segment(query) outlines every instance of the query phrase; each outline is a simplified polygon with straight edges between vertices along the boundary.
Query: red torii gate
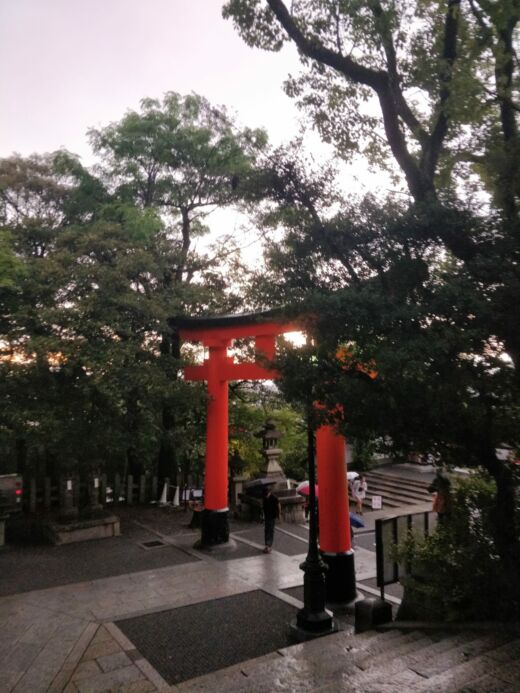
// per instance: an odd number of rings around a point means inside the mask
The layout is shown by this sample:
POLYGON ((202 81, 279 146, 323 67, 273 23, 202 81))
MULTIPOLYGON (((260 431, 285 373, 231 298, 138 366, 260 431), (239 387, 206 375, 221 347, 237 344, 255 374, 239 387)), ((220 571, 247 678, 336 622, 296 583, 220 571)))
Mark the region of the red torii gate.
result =
MULTIPOLYGON (((276 337, 281 334, 301 330, 301 325, 276 319, 276 312, 260 313, 175 320, 181 340, 200 342, 210 351, 203 365, 185 366, 184 373, 186 380, 207 381, 209 395, 207 413, 204 500, 202 519, 201 546, 211 546, 227 542, 229 538, 228 512, 228 382, 232 380, 248 380, 277 379, 279 374, 259 363, 237 363, 226 352, 235 339, 254 338, 256 355, 269 362, 274 358, 276 337)), ((346 444, 344 437, 338 434, 332 426, 324 425, 317 430, 316 446, 320 499, 320 548, 324 559, 329 566, 326 579, 329 601, 343 602, 353 600, 356 595, 353 551, 351 547, 347 481, 345 463, 346 444)))

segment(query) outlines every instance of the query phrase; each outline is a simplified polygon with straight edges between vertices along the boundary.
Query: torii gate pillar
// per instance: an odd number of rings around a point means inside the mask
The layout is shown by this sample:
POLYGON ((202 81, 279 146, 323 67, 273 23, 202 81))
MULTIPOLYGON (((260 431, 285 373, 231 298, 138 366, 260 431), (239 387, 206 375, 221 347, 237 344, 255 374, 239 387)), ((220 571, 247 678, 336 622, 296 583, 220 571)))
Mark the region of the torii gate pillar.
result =
POLYGON ((202 517, 202 544, 211 545, 228 542, 229 537, 228 514, 228 382, 223 376, 228 361, 227 354, 227 344, 210 347, 208 363, 208 395, 206 437, 205 472, 205 505, 202 517))
POLYGON ((346 439, 330 425, 321 425, 316 432, 316 447, 319 489, 320 549, 322 557, 328 567, 325 577, 327 598, 328 603, 345 604, 353 601, 357 597, 354 558, 354 552, 351 545, 348 488, 345 460, 346 454, 346 439))
POLYGON ((180 332, 181 339, 202 342, 209 350, 209 356, 201 366, 187 366, 184 370, 186 380, 206 380, 208 385, 208 397, 206 441, 204 497, 204 509, 202 513, 202 528, 200 545, 206 548, 229 541, 228 506, 228 381, 233 380, 251 380, 274 379, 279 377, 277 372, 263 366, 261 362, 235 363, 234 358, 227 356, 227 349, 234 339, 249 337, 254 339, 256 353, 262 359, 273 360, 275 351, 275 339, 277 335, 298 329, 294 324, 258 321, 254 316, 227 316, 218 318, 184 320, 180 332))

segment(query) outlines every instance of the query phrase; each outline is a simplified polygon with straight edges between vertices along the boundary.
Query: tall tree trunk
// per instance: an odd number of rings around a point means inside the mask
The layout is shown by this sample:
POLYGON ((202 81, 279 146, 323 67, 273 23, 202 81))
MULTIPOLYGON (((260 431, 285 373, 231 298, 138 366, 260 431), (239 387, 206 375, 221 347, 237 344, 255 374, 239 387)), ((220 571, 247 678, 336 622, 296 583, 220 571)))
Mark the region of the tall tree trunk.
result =
POLYGON ((138 434, 139 426, 139 416, 138 407, 139 393, 137 388, 132 388, 129 394, 127 404, 126 426, 127 438, 130 442, 127 448, 126 454, 127 468, 127 473, 137 477, 144 472, 142 462, 139 458, 136 449, 135 439, 138 434))
POLYGON ((512 469, 509 462, 498 460, 493 450, 486 455, 485 466, 495 480, 497 489, 495 501, 493 524, 495 546, 498 552, 503 566, 507 573, 516 579, 520 579, 520 541, 516 516, 516 486, 514 482, 512 469))
POLYGON ((16 455, 16 472, 20 475, 24 475, 26 471, 27 459, 27 444, 25 439, 21 438, 17 438, 15 443, 16 455))
MULTIPOLYGON (((158 455, 157 472, 160 487, 162 487, 165 478, 169 478, 172 483, 176 484, 178 463, 175 447, 171 444, 170 436, 170 432, 175 429, 176 419, 174 409, 168 401, 164 401, 162 408, 162 433, 158 455)), ((171 357, 176 359, 180 359, 180 339, 177 332, 162 333, 160 349, 162 355, 166 357, 171 357)))

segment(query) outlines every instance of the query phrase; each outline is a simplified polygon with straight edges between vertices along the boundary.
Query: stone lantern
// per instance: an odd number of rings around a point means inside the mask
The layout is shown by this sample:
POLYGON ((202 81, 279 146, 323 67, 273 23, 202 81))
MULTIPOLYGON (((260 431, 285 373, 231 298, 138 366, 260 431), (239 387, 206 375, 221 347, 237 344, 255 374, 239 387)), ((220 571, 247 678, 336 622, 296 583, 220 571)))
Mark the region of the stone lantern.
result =
POLYGON ((286 477, 279 463, 282 451, 278 446, 279 441, 283 434, 275 428, 275 424, 272 420, 268 420, 262 430, 254 435, 262 439, 262 453, 265 461, 265 465, 262 471, 262 476, 266 478, 273 478, 274 480, 285 481, 286 477))

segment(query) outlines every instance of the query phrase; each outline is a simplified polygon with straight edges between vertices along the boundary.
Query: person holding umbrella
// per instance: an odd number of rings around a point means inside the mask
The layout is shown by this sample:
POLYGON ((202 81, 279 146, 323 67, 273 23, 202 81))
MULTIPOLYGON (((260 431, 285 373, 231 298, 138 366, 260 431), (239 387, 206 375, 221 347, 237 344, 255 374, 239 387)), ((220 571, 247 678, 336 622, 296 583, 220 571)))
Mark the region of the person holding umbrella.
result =
POLYGON ((271 488, 268 486, 263 488, 263 505, 264 527, 264 532, 265 544, 264 553, 271 553, 274 536, 275 521, 280 518, 280 504, 278 499, 272 492, 271 488))
POLYGON ((352 494, 356 504, 356 512, 359 514, 363 514, 363 502, 366 497, 367 487, 367 483, 363 475, 353 481, 352 494))

